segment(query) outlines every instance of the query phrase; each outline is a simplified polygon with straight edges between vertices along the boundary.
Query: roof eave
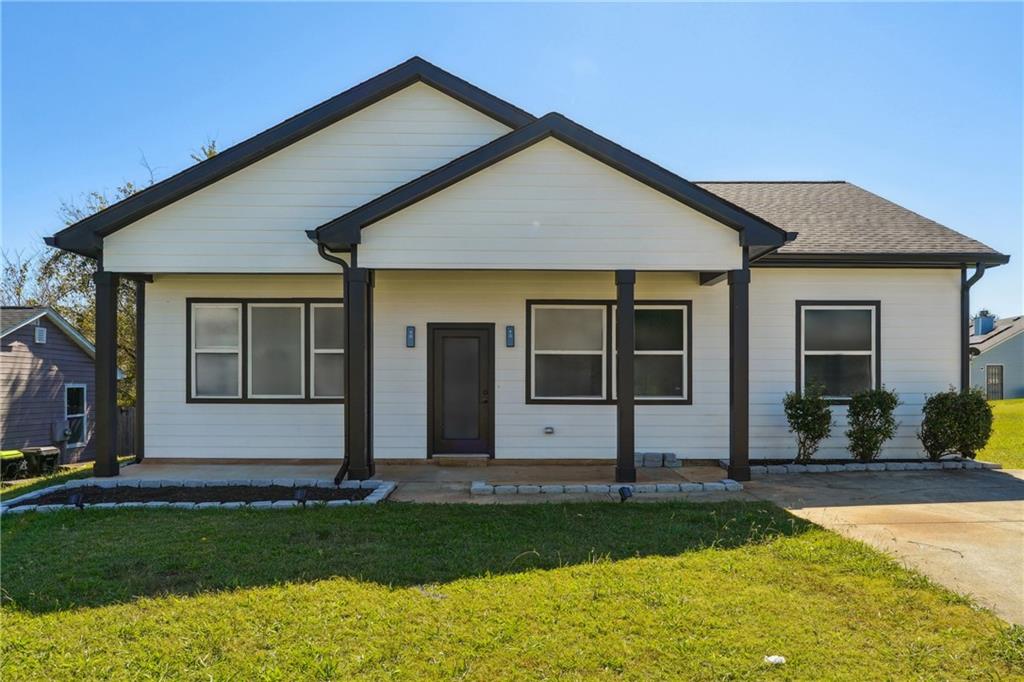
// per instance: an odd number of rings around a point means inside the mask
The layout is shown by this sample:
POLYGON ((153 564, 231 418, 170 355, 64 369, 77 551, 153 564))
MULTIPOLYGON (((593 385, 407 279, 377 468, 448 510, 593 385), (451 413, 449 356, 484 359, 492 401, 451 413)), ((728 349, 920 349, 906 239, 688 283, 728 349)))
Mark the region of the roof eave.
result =
POLYGON ((1008 263, 1011 256, 995 252, 958 252, 912 253, 889 252, 873 253, 834 253, 800 253, 796 254, 772 253, 759 260, 758 265, 762 267, 810 267, 819 266, 840 267, 844 266, 907 267, 921 268, 926 267, 949 268, 971 267, 981 264, 991 268, 1008 263))

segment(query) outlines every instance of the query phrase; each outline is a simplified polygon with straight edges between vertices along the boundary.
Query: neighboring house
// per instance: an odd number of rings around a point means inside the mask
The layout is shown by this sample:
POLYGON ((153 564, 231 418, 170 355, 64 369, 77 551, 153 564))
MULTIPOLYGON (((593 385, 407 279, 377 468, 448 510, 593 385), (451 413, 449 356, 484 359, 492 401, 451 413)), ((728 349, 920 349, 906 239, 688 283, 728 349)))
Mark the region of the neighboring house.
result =
POLYGON ((7 450, 59 444, 59 434, 68 431, 62 461, 69 462, 92 459, 96 453, 92 437, 94 428, 95 348, 84 336, 53 310, 43 307, 2 307, 0 311, 0 393, 0 449, 7 450))
MULTIPOLYGON (((844 402, 855 391, 885 384, 901 394, 898 435, 884 447, 885 457, 921 457, 915 433, 925 395, 967 381, 968 288, 987 268, 1008 262, 1008 256, 847 182, 690 182, 558 114, 532 115, 416 57, 48 238, 50 245, 102 260, 97 282, 100 394, 113 396, 114 294, 120 277, 138 281, 145 369, 139 375, 147 457, 215 461, 290 459, 339 461, 344 450, 352 478, 372 476, 375 459, 422 460, 438 454, 469 453, 509 460, 566 459, 615 461, 618 481, 633 478, 633 450, 674 452, 685 459, 729 458, 734 478, 749 476, 748 458, 792 457, 795 445, 781 407, 784 393, 819 380, 836 403, 838 426, 819 456, 844 457, 844 402)), ((101 397, 99 475, 117 474, 110 447, 109 401, 101 397)))
POLYGON ((1024 315, 997 320, 984 310, 974 320, 970 341, 971 363, 971 385, 983 389, 990 400, 1024 398, 1024 315))

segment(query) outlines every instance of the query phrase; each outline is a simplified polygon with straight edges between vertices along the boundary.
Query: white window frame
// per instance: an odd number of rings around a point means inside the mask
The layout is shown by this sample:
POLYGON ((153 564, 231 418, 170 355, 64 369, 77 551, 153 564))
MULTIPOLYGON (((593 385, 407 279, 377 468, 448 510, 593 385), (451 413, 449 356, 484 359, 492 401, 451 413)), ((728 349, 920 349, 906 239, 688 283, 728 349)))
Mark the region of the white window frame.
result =
POLYGON ((242 326, 243 308, 241 303, 222 303, 192 302, 190 313, 191 322, 190 337, 190 348, 191 398, 202 400, 223 400, 240 399, 242 395, 242 376, 243 354, 242 326), (235 354, 238 360, 237 365, 238 375, 237 379, 238 391, 232 395, 201 395, 197 393, 196 358, 199 353, 210 354, 235 354), (229 308, 237 311, 237 346, 233 347, 223 346, 196 349, 196 311, 200 308, 229 308))
MULTIPOLYGON (((634 396, 634 400, 639 402, 648 401, 672 401, 685 402, 689 400, 689 371, 687 354, 690 342, 689 333, 689 304, 635 304, 635 310, 681 310, 683 314, 682 318, 683 330, 683 350, 677 351, 656 350, 652 351, 642 351, 634 349, 634 356, 648 355, 653 356, 678 356, 682 357, 683 383, 683 392, 682 396, 669 395, 665 396, 634 396)), ((613 352, 613 382, 617 373, 614 364, 617 360, 617 352, 613 352)), ((613 347, 616 342, 613 338, 613 347)))
MULTIPOLYGON (((878 361, 877 330, 879 309, 874 305, 852 304, 805 304, 800 306, 800 325, 801 335, 800 342, 801 384, 800 388, 801 392, 806 390, 808 378, 806 367, 806 356, 871 356, 870 371, 871 390, 876 389, 877 365, 878 361), (806 350, 806 314, 807 310, 866 310, 871 312, 870 350, 859 350, 841 351, 837 350, 817 351, 806 350)), ((849 400, 853 396, 829 395, 823 395, 826 400, 849 400)))
POLYGON ((606 303, 593 304, 553 303, 535 303, 530 305, 530 350, 531 354, 530 373, 530 396, 532 400, 573 401, 584 401, 603 402, 608 400, 607 364, 608 360, 608 307, 606 303), (535 313, 536 309, 591 309, 599 311, 601 315, 601 350, 537 350, 536 343, 536 336, 537 326, 535 313), (596 355, 601 357, 601 396, 537 396, 537 390, 536 371, 537 365, 536 359, 537 355, 596 355))
POLYGON ((281 302, 253 302, 247 303, 247 328, 246 347, 247 398, 255 400, 268 399, 266 400, 282 399, 293 400, 304 399, 306 394, 306 373, 305 369, 306 359, 304 355, 306 346, 306 330, 305 303, 299 302, 279 301, 281 302), (258 394, 253 392, 253 346, 252 316, 251 311, 255 308, 296 308, 300 311, 299 325, 300 335, 298 348, 300 353, 300 362, 299 367, 300 379, 299 392, 295 394, 258 394))
POLYGON ((68 383, 64 385, 64 417, 66 421, 70 422, 70 418, 82 417, 82 441, 71 443, 67 443, 66 447, 84 447, 87 443, 89 438, 88 423, 88 389, 86 384, 80 383, 68 383), (68 414, 68 389, 81 389, 83 394, 82 407, 82 413, 68 414))
POLYGON ((317 349, 315 337, 316 312, 318 308, 339 308, 344 316, 344 303, 311 303, 310 307, 309 342, 310 362, 310 398, 315 399, 344 399, 344 381, 341 395, 320 395, 316 393, 315 373, 316 369, 316 356, 323 354, 341 355, 344 359, 345 350, 344 345, 339 349, 332 348, 322 349, 317 349))

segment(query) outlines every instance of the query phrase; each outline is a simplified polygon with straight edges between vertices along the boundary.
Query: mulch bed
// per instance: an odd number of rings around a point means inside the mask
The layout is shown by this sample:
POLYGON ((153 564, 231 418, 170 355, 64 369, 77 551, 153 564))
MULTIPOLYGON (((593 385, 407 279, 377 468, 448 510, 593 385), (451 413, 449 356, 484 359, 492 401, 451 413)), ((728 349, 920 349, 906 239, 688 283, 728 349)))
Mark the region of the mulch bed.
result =
POLYGON ((301 499, 296 494, 304 494, 304 499, 309 502, 331 500, 361 500, 372 493, 373 489, 353 488, 320 488, 308 487, 296 488, 281 486, 231 486, 142 488, 128 487, 101 488, 92 486, 61 490, 18 503, 12 506, 62 504, 83 504, 162 501, 171 502, 236 502, 281 501, 301 499), (80 498, 72 500, 72 496, 81 494, 80 498))

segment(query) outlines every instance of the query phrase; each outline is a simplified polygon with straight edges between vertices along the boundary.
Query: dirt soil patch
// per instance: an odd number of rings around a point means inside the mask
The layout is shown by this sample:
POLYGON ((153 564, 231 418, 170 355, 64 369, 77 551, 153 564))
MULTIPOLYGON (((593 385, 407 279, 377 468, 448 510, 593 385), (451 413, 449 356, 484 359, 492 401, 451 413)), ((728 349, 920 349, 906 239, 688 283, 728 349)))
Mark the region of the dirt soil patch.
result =
POLYGON ((188 487, 180 486, 155 488, 127 487, 102 488, 91 486, 60 490, 13 505, 83 504, 162 501, 171 502, 241 502, 303 500, 310 502, 333 500, 360 500, 372 493, 372 489, 352 488, 332 488, 269 486, 225 486, 188 487))

